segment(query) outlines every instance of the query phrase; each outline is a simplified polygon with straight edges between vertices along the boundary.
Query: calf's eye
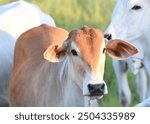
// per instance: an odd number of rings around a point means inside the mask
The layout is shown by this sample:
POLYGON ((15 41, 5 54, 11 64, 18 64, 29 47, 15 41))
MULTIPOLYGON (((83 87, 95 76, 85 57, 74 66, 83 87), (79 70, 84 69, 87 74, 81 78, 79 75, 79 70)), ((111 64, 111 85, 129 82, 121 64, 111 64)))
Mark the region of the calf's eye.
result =
POLYGON ((78 56, 77 52, 75 51, 77 50, 72 49, 71 52, 73 56, 78 56))
POLYGON ((132 8, 132 10, 138 10, 142 8, 142 7, 138 5, 134 5, 132 8))

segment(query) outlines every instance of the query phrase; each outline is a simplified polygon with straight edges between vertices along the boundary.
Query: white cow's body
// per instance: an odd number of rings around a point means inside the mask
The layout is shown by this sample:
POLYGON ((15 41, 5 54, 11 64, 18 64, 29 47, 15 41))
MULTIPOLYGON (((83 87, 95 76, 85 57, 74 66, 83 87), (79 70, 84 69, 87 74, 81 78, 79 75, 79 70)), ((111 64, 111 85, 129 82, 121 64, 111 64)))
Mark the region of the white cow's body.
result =
POLYGON ((19 35, 25 31, 33 27, 37 26, 41 24, 47 24, 53 26, 55 26, 55 22, 54 21, 51 17, 40 10, 36 5, 23 1, 17 1, 19 2, 14 2, 6 5, 0 6, 0 29, 2 29, 8 32, 17 38, 18 38, 19 35))
POLYGON ((130 68, 132 72, 136 75, 136 80, 138 91, 139 96, 141 101, 145 99, 147 96, 149 91, 147 91, 149 86, 147 86, 148 79, 150 78, 150 48, 149 50, 150 44, 150 37, 149 39, 150 33, 150 0, 118 0, 118 1, 115 8, 113 13, 111 22, 107 30, 106 31, 107 34, 111 34, 113 39, 114 38, 119 38, 127 41, 134 45, 139 49, 139 53, 131 58, 125 61, 119 61, 113 60, 113 63, 115 71, 119 84, 119 94, 121 102, 123 106, 128 106, 131 100, 131 93, 128 84, 127 73, 127 69, 130 68))
POLYGON ((8 99, 7 97, 8 93, 7 91, 8 85, 7 81, 8 83, 10 75, 12 69, 13 59, 12 60, 13 56, 13 52, 15 43, 15 38, 11 36, 11 35, 6 32, 2 30, 0 30, 0 106, 8 106, 8 99))
POLYGON ((31 28, 39 25, 45 23, 52 26, 55 26, 55 24, 52 18, 46 14, 41 11, 36 5, 23 1, 17 1, 19 2, 15 2, 8 4, 0 6, 0 106, 4 106, 8 105, 7 101, 7 87, 9 78, 12 68, 13 60, 13 56, 15 41, 19 36, 21 34, 25 31, 31 28))

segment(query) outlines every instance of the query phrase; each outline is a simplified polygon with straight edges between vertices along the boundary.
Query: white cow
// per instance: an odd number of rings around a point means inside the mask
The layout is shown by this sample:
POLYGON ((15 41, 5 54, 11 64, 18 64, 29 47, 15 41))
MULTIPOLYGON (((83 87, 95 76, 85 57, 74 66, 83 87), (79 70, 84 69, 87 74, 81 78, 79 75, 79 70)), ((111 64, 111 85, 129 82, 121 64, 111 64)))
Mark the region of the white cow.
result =
POLYGON ((9 100, 10 106, 67 106, 65 107, 74 106, 98 106, 97 100, 107 93, 107 86, 103 80, 105 60, 105 51, 113 58, 121 60, 126 58, 137 53, 137 49, 131 45, 123 41, 119 40, 114 40, 105 45, 103 34, 100 30, 92 28, 85 26, 81 29, 71 31, 68 37, 68 32, 62 29, 58 28, 51 27, 47 25, 42 25, 32 29, 22 34, 18 39, 16 43, 14 59, 14 66, 9 85, 9 94, 10 98, 9 100))
POLYGON ((48 15, 43 12, 35 5, 22 0, 21 1, 15 2, 0 6, 0 29, 2 29, 8 32, 16 38, 18 38, 19 35, 25 31, 33 27, 37 26, 41 24, 47 24, 53 26, 55 26, 55 23, 53 19, 48 15))
POLYGON ((15 41, 19 36, 21 34, 25 31, 29 29, 39 25, 45 23, 52 26, 55 26, 55 24, 52 18, 48 15, 41 11, 36 5, 23 1, 17 1, 19 2, 15 2, 0 6, 0 106, 8 106, 7 90, 8 88, 7 87, 10 74, 12 69, 13 61, 13 56, 15 41))
POLYGON ((105 33, 106 34, 105 36, 109 39, 119 38, 127 41, 134 45, 139 49, 139 53, 126 61, 119 61, 113 60, 113 63, 118 82, 119 82, 119 94, 120 100, 123 106, 128 106, 131 100, 131 92, 128 85, 127 73, 127 69, 130 68, 132 72, 136 75, 136 82, 138 90, 138 92, 141 101, 143 100, 149 95, 150 85, 148 84, 147 83, 150 78, 150 48, 149 50, 150 44, 150 37, 149 39, 150 33, 150 0, 118 0, 113 13, 111 22, 107 29, 105 33))
POLYGON ((150 107, 150 97, 147 98, 140 103, 136 105, 134 106, 136 107, 150 107))
POLYGON ((13 36, 2 30, 0 30, 0 106, 8 106, 8 97, 7 99, 8 93, 7 91, 8 87, 8 83, 6 82, 9 82, 10 75, 12 68, 13 58, 13 54, 15 42, 15 38, 13 36))

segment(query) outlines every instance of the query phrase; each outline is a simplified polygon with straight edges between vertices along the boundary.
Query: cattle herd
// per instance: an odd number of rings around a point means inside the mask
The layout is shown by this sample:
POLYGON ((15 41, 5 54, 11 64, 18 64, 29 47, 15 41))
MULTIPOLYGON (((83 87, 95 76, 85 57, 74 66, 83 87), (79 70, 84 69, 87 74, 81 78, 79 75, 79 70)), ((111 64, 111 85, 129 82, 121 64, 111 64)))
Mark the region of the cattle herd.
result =
POLYGON ((127 106, 130 104, 132 95, 128 85, 127 73, 128 67, 136 76, 136 83, 139 95, 140 103, 134 106, 141 107, 150 106, 150 87, 149 83, 150 75, 150 53, 149 49, 150 43, 149 37, 150 13, 149 9, 150 7, 150 0, 118 0, 113 13, 111 21, 104 34, 100 29, 84 26, 79 29, 73 30, 69 32, 62 28, 56 27, 54 20, 48 15, 40 10, 38 6, 35 5, 22 0, 23 1, 14 2, 0 6, 0 106, 2 107, 6 106, 25 107, 61 107, 95 107, 99 106, 98 100, 108 93, 107 88, 107 83, 103 80, 105 63, 105 54, 107 53, 113 60, 113 64, 118 82, 118 90, 120 102, 122 106, 127 106))

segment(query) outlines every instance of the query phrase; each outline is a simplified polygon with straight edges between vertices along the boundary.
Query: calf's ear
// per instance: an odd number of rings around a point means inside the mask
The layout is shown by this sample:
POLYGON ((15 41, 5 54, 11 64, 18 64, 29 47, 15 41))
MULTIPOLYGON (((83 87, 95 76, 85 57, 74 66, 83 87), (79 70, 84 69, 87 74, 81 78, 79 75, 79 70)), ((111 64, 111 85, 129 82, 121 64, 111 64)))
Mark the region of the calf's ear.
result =
POLYGON ((66 55, 67 47, 61 46, 59 49, 58 45, 54 44, 56 45, 50 45, 46 50, 43 55, 44 59, 49 60, 47 61, 55 63, 63 61, 66 55))
POLYGON ((124 60, 136 54, 137 52, 138 54, 138 49, 134 46, 122 40, 116 39, 115 40, 111 40, 106 46, 106 50, 109 56, 113 58, 114 59, 120 60, 124 60))

